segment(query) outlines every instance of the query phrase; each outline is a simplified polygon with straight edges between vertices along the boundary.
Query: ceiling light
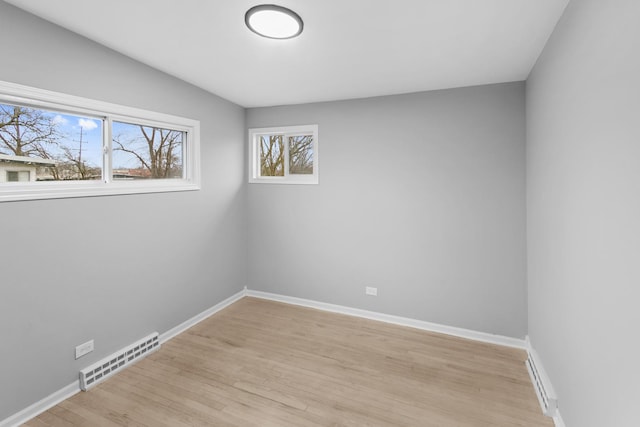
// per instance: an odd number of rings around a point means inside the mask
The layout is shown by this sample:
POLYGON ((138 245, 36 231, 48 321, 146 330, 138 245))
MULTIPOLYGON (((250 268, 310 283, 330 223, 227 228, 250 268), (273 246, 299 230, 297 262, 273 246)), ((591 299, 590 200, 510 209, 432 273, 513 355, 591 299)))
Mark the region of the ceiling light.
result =
POLYGON ((253 7, 246 12, 245 17, 245 22, 248 28, 255 33, 266 38, 279 39, 288 39, 298 36, 303 31, 303 22, 299 15, 289 9, 280 6, 268 4, 270 5, 261 5, 253 7))

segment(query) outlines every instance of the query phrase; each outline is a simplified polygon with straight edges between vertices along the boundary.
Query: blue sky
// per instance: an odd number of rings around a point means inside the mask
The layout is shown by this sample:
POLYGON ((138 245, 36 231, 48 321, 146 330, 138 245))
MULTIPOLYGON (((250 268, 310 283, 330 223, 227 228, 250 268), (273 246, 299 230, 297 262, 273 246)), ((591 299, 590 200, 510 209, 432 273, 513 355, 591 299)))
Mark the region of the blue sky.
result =
POLYGON ((80 147, 80 140, 82 137, 82 158, 88 165, 96 167, 101 167, 102 163, 102 141, 103 123, 101 119, 58 113, 48 113, 64 135, 62 142, 64 146, 69 147, 77 157, 80 147))

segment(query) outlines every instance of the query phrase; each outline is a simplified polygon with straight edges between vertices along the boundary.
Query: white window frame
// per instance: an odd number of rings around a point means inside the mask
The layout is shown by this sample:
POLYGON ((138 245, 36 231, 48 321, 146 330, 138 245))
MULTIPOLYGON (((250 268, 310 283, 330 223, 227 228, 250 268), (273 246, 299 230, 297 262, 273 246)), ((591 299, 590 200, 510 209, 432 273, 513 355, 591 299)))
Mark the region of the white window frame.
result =
POLYGON ((286 126, 277 127, 257 128, 249 129, 248 134, 249 147, 248 151, 249 155, 249 183, 272 184, 319 184, 319 178, 318 124, 310 125, 286 126), (259 137, 264 135, 283 135, 284 149, 284 176, 260 176, 260 154, 259 137), (288 137, 292 136, 309 135, 313 135, 313 174, 289 174, 289 146, 288 137))
POLYGON ((103 122, 103 180, 79 181, 60 181, 17 183, 1 183, 0 188, 0 202, 9 201, 117 195, 200 190, 200 121, 106 102, 94 100, 22 85, 0 81, 0 103, 12 104, 94 118, 103 122), (120 181, 112 179, 112 167, 111 163, 112 139, 111 125, 113 121, 123 122, 180 131, 186 133, 182 151, 183 159, 183 178, 120 181))

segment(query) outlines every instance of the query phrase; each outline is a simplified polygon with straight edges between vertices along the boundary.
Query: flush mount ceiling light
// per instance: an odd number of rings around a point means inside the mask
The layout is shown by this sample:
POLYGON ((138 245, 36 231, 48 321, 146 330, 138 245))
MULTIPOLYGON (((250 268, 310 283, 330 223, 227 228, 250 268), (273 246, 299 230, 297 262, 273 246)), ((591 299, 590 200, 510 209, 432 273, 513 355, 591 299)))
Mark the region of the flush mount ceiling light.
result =
POLYGON ((300 35, 303 29, 303 22, 299 15, 287 8, 270 4, 254 6, 245 13, 245 22, 248 28, 255 33, 263 37, 275 39, 289 39, 300 35))

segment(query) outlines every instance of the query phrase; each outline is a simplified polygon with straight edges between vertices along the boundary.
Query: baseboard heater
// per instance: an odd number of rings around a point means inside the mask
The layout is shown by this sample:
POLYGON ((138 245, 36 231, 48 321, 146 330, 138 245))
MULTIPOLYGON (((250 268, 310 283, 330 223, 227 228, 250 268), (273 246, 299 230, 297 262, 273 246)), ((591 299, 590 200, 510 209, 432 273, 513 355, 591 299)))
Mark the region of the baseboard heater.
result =
POLYGON ((85 391, 119 371, 123 368, 158 350, 160 346, 159 337, 159 333, 155 332, 148 336, 103 359, 80 371, 80 388, 85 391))
POLYGON ((537 396, 543 412, 546 416, 553 417, 557 414, 557 398, 549 380, 542 366, 542 364, 537 362, 537 355, 532 349, 528 351, 528 357, 526 361, 526 365, 537 396))

